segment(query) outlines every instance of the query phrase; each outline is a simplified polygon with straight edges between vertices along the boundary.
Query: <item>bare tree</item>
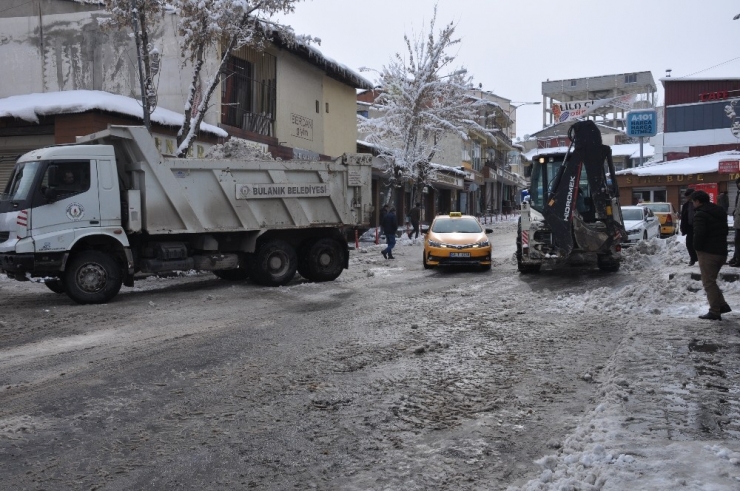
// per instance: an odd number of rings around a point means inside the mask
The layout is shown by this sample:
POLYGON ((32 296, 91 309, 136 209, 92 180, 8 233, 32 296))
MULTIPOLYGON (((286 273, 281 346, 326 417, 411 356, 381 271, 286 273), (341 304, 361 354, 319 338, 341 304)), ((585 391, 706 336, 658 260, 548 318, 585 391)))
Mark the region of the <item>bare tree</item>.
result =
POLYGON ((142 100, 144 124, 150 131, 150 116, 157 104, 157 95, 153 80, 159 69, 160 54, 157 48, 150 44, 150 32, 160 20, 165 8, 165 0, 105 0, 105 7, 111 14, 110 20, 104 24, 107 28, 122 29, 131 29, 134 33, 137 55, 137 62, 142 100))
POLYGON ((430 164, 439 147, 440 137, 446 133, 456 134, 463 140, 467 140, 469 130, 474 128, 483 134, 492 135, 490 130, 477 123, 479 111, 486 102, 468 95, 472 85, 472 79, 463 67, 451 68, 456 56, 448 54, 451 48, 460 43, 454 36, 456 26, 452 23, 448 24, 435 35, 435 26, 437 10, 436 5, 428 34, 412 40, 405 34, 406 57, 398 53, 379 72, 379 95, 372 106, 380 116, 363 120, 360 124, 360 131, 368 135, 366 139, 379 149, 379 155, 387 165, 386 171, 392 182, 413 180, 415 190, 434 179, 435 167, 430 164))

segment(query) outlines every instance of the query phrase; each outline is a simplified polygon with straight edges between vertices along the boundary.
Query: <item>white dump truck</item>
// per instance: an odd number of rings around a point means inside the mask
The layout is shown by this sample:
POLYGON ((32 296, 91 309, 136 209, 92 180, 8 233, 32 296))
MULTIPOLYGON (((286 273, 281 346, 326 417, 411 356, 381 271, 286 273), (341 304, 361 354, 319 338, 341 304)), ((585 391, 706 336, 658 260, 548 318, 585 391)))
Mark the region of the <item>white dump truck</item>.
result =
POLYGON ((135 272, 150 273, 184 270, 208 270, 223 279, 235 281, 250 278, 258 284, 276 286, 288 283, 296 273, 311 281, 332 281, 348 266, 347 229, 369 226, 371 211, 371 155, 348 154, 333 161, 255 161, 163 158, 144 127, 112 126, 104 131, 78 138, 75 144, 52 146, 27 153, 18 160, 5 191, 0 197, 0 271, 21 282, 37 277, 56 293, 65 293, 77 303, 105 303, 115 296, 123 285, 133 286, 135 272))

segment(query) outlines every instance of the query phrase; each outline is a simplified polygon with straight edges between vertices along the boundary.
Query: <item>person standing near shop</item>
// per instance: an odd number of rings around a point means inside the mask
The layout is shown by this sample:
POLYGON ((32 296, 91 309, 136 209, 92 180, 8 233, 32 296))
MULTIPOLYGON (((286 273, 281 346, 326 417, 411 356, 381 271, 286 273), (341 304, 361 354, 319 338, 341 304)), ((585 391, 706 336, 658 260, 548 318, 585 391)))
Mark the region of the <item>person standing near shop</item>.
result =
POLYGON ((700 270, 702 284, 706 293, 709 304, 709 310, 706 314, 698 316, 702 320, 721 320, 721 314, 732 310, 725 300, 722 292, 716 282, 720 270, 726 261, 728 249, 727 244, 727 238, 728 230, 726 214, 722 207, 710 202, 709 196, 706 192, 699 190, 693 193, 690 198, 695 209, 693 226, 694 230, 694 245, 697 254, 700 270))
POLYGON ((395 207, 390 207, 384 217, 381 225, 386 237, 387 247, 381 251, 381 253, 385 259, 395 259, 392 254, 392 250, 396 242, 396 233, 398 229, 398 224, 395 212, 395 207))
POLYGON ((736 267, 740 267, 740 201, 739 203, 740 195, 740 178, 737 178, 735 182, 738 189, 738 192, 736 196, 734 209, 733 212, 734 245, 734 251, 732 259, 727 263, 731 266, 736 267))
POLYGON ((726 191, 723 191, 719 193, 717 200, 717 204, 724 209, 725 213, 727 214, 729 207, 729 197, 726 191))
POLYGON ((419 238, 419 230, 420 222, 421 210, 420 206, 421 204, 417 202, 413 208, 409 212, 410 221, 413 229, 408 235, 409 239, 412 239, 412 234, 416 234, 414 238, 419 238))
POLYGON ((691 187, 684 192, 685 200, 681 208, 680 233, 686 237, 685 244, 690 257, 689 266, 693 266, 698 260, 694 246, 693 223, 695 210, 694 209, 691 197, 694 191, 691 187))

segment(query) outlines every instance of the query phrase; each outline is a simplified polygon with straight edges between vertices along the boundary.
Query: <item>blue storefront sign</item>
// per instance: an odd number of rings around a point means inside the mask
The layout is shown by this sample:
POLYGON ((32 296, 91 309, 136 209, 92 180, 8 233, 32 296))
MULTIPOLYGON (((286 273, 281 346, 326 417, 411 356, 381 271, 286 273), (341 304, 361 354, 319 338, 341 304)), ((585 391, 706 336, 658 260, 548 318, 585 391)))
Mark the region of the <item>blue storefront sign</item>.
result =
POLYGON ((657 111, 653 109, 648 110, 639 110, 629 111, 626 116, 626 121, 627 125, 626 129, 627 136, 634 137, 651 137, 657 135, 657 111))

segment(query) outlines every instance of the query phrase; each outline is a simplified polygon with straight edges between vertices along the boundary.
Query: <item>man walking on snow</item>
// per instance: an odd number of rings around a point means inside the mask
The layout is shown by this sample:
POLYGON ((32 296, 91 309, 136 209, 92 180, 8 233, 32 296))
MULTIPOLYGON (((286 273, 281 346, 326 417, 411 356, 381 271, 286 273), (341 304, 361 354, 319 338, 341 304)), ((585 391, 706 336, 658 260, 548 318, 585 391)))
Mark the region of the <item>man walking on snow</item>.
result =
POLYGON ((384 258, 389 259, 395 259, 392 254, 392 250, 396 242, 396 233, 398 228, 398 224, 395 212, 395 207, 390 207, 387 213, 384 217, 381 226, 385 234, 387 243, 387 247, 381 251, 384 258))
POLYGON ((727 242, 728 229, 726 216, 726 212, 720 206, 710 202, 709 195, 705 192, 700 190, 695 192, 690 196, 695 210, 694 219, 694 245, 698 258, 702 284, 705 290, 709 304, 709 312, 699 316, 700 319, 709 320, 721 320, 721 314, 732 310, 725 300, 723 295, 716 281, 720 270, 726 260, 728 251, 727 242))

